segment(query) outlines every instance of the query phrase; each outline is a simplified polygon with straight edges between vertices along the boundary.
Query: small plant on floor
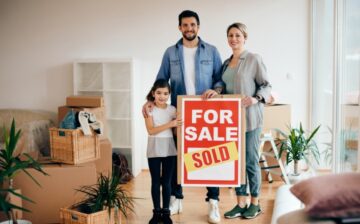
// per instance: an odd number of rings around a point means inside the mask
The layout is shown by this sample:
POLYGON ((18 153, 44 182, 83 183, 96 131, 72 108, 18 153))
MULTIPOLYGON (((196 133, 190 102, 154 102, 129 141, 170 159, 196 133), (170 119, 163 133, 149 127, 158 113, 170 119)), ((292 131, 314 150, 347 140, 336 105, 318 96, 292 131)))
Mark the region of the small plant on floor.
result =
POLYGON ((134 205, 133 200, 134 198, 129 196, 126 190, 123 189, 120 184, 120 176, 115 172, 113 172, 111 177, 106 176, 102 174, 98 177, 97 184, 89 186, 84 186, 76 190, 85 194, 85 199, 78 203, 73 206, 73 208, 77 208, 81 212, 88 214, 93 213, 107 209, 110 217, 112 209, 114 211, 115 223, 119 218, 118 214, 119 210, 126 218, 129 211, 133 212, 134 205))
POLYGON ((286 134, 279 130, 277 130, 284 138, 284 140, 281 140, 280 147, 280 158, 283 152, 287 152, 286 159, 287 165, 294 160, 294 175, 299 175, 298 168, 298 162, 303 159, 305 160, 307 164, 311 164, 308 157, 312 156, 318 164, 319 162, 320 154, 316 143, 313 139, 315 135, 319 130, 320 126, 316 128, 310 133, 308 137, 303 129, 301 122, 299 128, 289 128, 289 134, 286 134))
POLYGON ((9 194, 13 194, 15 196, 27 201, 32 202, 31 200, 23 195, 16 192, 13 188, 13 179, 15 175, 22 171, 32 179, 36 184, 40 186, 40 185, 36 180, 27 170, 29 168, 35 169, 37 171, 45 175, 48 175, 42 169, 40 164, 32 158, 29 154, 25 153, 16 153, 15 150, 19 139, 21 135, 21 130, 16 131, 15 122, 13 118, 10 130, 8 131, 4 128, 4 135, 3 137, 4 145, 0 147, 0 202, 0 209, 6 214, 9 219, 12 219, 13 223, 17 224, 16 218, 14 214, 14 209, 17 209, 28 212, 30 211, 9 202, 9 194))

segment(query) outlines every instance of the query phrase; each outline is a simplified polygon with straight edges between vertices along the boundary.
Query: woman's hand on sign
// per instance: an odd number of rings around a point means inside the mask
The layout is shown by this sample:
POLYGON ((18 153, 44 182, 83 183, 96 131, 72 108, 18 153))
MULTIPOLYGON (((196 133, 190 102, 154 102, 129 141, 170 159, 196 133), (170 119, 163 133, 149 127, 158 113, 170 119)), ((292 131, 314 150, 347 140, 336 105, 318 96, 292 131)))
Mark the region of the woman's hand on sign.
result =
POLYGON ((212 98, 218 95, 218 92, 214 91, 216 90, 209 89, 205 91, 202 95, 203 96, 201 96, 203 100, 205 100, 211 98, 212 98))
POLYGON ((256 98, 248 96, 246 96, 240 101, 242 102, 242 106, 245 107, 245 108, 257 103, 258 103, 258 100, 256 98))

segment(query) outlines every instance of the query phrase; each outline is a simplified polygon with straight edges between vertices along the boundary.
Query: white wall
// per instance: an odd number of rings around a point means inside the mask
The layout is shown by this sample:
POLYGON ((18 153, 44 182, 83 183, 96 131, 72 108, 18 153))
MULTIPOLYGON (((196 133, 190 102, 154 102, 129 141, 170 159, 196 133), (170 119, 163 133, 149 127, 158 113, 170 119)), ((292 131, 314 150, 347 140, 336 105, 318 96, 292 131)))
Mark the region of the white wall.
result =
MULTIPOLYGON (((72 94, 72 62, 77 59, 94 58, 125 58, 132 57, 139 60, 141 73, 137 79, 142 81, 138 83, 138 96, 136 103, 139 108, 156 75, 164 50, 180 38, 180 34, 177 28, 177 16, 183 9, 191 9, 198 12, 201 23, 200 36, 205 40, 217 46, 223 59, 229 56, 230 50, 227 45, 225 31, 228 25, 236 21, 240 21, 248 25, 249 37, 246 45, 248 49, 262 55, 267 66, 273 89, 279 96, 279 103, 292 103, 292 122, 296 125, 300 120, 307 124, 307 103, 310 44, 310 0, 228 0, 224 1, 192 0, 174 1, 160 0, 144 1, 136 0, 131 1, 121 0, 64 0, 60 1, 38 0, 12 0, 0 2, 0 108, 26 108, 56 111, 58 106, 64 104, 66 96, 72 94)), ((145 129, 140 124, 139 129, 143 148, 146 147, 145 129)), ((140 111, 135 116, 142 120, 140 111)))

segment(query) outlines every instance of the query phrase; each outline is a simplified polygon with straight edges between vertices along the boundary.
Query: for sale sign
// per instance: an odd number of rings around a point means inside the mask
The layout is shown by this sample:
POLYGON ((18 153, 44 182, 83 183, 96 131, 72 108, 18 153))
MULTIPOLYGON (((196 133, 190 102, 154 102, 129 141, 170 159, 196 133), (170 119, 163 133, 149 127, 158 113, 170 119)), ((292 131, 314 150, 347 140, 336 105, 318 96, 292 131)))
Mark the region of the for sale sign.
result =
POLYGON ((203 100, 199 97, 181 96, 178 99, 178 111, 180 112, 183 122, 183 126, 178 129, 178 150, 179 156, 178 164, 181 171, 181 184, 185 186, 237 186, 245 182, 244 177, 245 166, 244 139, 244 112, 241 106, 241 97, 237 95, 228 96, 203 100))

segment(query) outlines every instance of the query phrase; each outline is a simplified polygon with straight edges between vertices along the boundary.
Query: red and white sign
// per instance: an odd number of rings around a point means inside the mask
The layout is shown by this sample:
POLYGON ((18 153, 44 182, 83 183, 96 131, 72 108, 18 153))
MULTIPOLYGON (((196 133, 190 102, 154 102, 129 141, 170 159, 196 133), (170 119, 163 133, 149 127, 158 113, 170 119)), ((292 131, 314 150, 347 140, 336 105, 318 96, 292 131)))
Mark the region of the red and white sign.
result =
POLYGON ((239 186, 241 182, 241 163, 243 154, 241 153, 242 143, 242 117, 241 98, 216 98, 204 100, 198 97, 180 97, 181 101, 180 111, 183 122, 178 140, 181 141, 181 163, 181 185, 186 186, 239 186))

